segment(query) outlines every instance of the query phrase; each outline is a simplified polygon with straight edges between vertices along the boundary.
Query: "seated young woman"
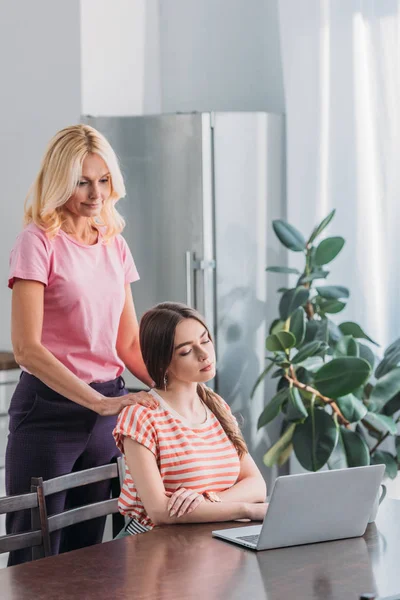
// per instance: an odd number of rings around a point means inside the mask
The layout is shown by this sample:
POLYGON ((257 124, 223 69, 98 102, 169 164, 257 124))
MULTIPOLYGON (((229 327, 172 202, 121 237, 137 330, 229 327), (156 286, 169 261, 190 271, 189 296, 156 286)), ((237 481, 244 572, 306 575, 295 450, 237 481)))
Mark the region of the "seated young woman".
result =
POLYGON ((215 352, 209 331, 201 316, 194 310, 182 304, 161 303, 145 313, 140 322, 140 344, 145 365, 156 386, 148 392, 159 402, 158 408, 152 409, 138 404, 125 407, 120 414, 113 433, 118 447, 125 456, 126 473, 119 501, 120 513, 131 518, 126 528, 126 534, 142 532, 159 525, 186 523, 219 522, 239 519, 262 520, 267 510, 265 481, 249 453, 237 423, 226 402, 204 384, 215 376, 215 352))

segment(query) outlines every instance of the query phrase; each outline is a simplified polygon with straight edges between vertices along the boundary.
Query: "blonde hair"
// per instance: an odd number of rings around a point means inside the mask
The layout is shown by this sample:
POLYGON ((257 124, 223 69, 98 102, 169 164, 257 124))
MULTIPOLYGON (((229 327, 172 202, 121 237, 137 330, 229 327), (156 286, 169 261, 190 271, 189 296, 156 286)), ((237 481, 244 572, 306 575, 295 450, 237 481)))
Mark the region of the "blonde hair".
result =
POLYGON ((110 144, 102 134, 95 129, 87 125, 74 125, 61 130, 50 140, 41 164, 39 172, 29 192, 25 202, 24 223, 26 225, 32 222, 45 231, 50 238, 56 236, 65 219, 63 212, 63 206, 73 194, 77 186, 82 173, 82 165, 88 154, 97 154, 104 160, 110 173, 111 191, 109 198, 104 204, 99 217, 95 219, 90 219, 89 223, 96 228, 100 226, 105 226, 103 237, 105 243, 123 230, 125 221, 115 208, 115 203, 126 194, 124 183, 116 155, 110 144))

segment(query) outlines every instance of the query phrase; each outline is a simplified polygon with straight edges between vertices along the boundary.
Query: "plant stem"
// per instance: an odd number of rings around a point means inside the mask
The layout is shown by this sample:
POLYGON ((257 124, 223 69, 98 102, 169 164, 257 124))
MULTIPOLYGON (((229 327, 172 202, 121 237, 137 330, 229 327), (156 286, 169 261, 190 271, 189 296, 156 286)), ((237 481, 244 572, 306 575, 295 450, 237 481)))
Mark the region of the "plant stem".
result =
POLYGON ((304 308, 305 308, 305 310, 308 320, 312 320, 314 318, 314 314, 315 314, 314 308, 311 302, 307 302, 304 308))
MULTIPOLYGON (((311 302, 309 301, 305 304, 304 308, 306 313, 307 318, 310 322, 314 317, 314 312, 315 314, 314 308, 311 302)), ((305 272, 306 276, 309 276, 311 272, 310 264, 311 252, 311 247, 307 246, 306 253, 306 259, 305 272)), ((313 282, 307 282, 303 284, 305 288, 311 289, 311 283, 313 282)))
POLYGON ((335 401, 323 395, 315 389, 308 385, 303 383, 299 382, 296 376, 293 366, 289 367, 290 375, 286 374, 286 378, 290 384, 296 387, 313 395, 321 400, 326 404, 330 405, 333 411, 337 416, 340 423, 341 424, 348 428, 350 424, 348 420, 343 416, 338 406, 335 401))

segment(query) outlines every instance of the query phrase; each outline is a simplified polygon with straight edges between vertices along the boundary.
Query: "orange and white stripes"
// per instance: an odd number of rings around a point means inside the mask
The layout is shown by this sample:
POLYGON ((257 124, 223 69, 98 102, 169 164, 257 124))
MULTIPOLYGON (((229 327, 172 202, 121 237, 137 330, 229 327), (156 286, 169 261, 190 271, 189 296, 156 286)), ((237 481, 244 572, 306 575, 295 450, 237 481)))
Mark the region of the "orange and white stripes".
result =
MULTIPOLYGON (((130 437, 150 450, 155 456, 166 491, 173 492, 179 486, 195 490, 200 493, 207 491, 222 491, 234 485, 238 477, 240 469, 240 461, 236 450, 213 413, 207 409, 207 418, 205 422, 194 427, 189 424, 169 406, 156 392, 152 391, 159 402, 159 406, 155 411, 140 405, 127 406, 120 414, 113 433, 118 447, 123 453, 123 437, 130 437)), ((138 495, 128 467, 126 466, 126 473, 119 501, 119 509, 122 514, 135 518, 145 526, 153 526, 138 495)))

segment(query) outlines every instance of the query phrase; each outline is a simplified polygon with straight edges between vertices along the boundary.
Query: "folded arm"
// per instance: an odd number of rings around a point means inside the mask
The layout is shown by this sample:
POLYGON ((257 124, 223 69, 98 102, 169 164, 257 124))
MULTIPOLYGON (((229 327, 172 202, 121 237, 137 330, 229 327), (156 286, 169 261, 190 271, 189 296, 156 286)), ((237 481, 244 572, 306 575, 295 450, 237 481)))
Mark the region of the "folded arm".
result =
POLYGON ((149 517, 155 525, 161 525, 183 523, 221 522, 246 518, 257 520, 262 520, 265 514, 266 509, 265 505, 252 505, 248 502, 226 501, 219 503, 213 503, 206 500, 202 502, 191 513, 186 513, 179 517, 175 516, 170 516, 168 508, 169 501, 161 477, 154 454, 148 449, 131 438, 125 437, 124 442, 124 451, 129 469, 141 500, 149 517))
POLYGON ((259 470, 251 456, 247 453, 240 459, 240 472, 236 483, 230 488, 222 492, 217 492, 223 502, 239 502, 262 503, 266 502, 266 497, 267 493, 266 484, 259 470))

